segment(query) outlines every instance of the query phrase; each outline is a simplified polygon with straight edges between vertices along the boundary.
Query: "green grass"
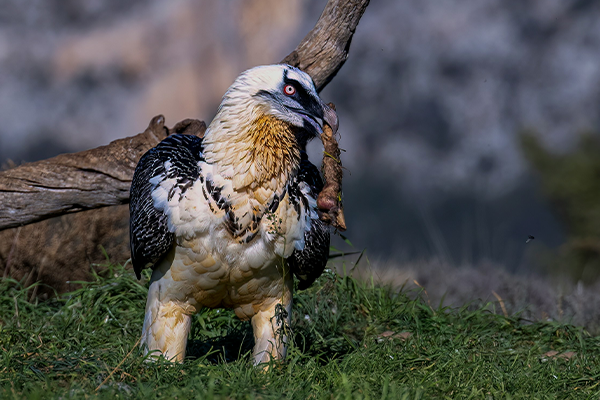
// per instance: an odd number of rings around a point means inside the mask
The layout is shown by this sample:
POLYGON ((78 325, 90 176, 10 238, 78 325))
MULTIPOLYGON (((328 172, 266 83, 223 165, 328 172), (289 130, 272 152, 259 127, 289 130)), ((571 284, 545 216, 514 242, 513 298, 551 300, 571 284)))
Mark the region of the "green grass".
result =
POLYGON ((145 362, 136 344, 140 335, 147 289, 121 266, 112 266, 103 276, 83 285, 81 289, 59 299, 31 304, 27 300, 32 288, 21 288, 17 282, 9 280, 0 281, 0 398, 125 398, 278 399, 282 398, 307 399, 530 398, 598 398, 600 394, 600 338, 591 336, 580 328, 552 323, 523 323, 516 317, 497 315, 490 304, 484 307, 466 306, 457 310, 432 307, 417 293, 397 293, 328 272, 310 289, 296 294, 294 313, 294 342, 285 361, 264 372, 252 366, 249 353, 252 337, 248 322, 239 322, 231 312, 223 310, 207 310, 194 318, 189 351, 191 357, 182 364, 145 362), (550 350, 577 353, 569 359, 544 355, 550 350), (113 370, 113 375, 96 391, 113 370))

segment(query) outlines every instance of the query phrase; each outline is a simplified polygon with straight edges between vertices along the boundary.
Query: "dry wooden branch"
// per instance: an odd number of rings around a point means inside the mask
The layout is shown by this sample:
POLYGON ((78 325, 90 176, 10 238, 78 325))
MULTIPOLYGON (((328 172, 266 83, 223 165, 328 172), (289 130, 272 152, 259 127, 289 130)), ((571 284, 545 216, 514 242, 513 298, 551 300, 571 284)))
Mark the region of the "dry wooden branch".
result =
MULTIPOLYGON (((205 123, 195 120, 182 121, 171 130, 164 127, 164 118, 159 116, 154 118, 144 133, 135 136, 117 140, 105 146, 77 153, 61 155, 47 160, 26 164, 0 173, 0 230, 20 226, 64 214, 129 202, 129 189, 135 166, 142 155, 172 132, 205 130, 205 123)), ((318 89, 323 89, 346 61, 351 40, 357 25, 370 0, 330 0, 313 29, 283 62, 300 67, 312 76, 318 89)))
POLYGON ((282 62, 295 66, 310 74, 319 92, 333 79, 348 57, 352 37, 360 20, 368 5, 371 0, 330 0, 326 6, 315 26, 300 43, 282 62))

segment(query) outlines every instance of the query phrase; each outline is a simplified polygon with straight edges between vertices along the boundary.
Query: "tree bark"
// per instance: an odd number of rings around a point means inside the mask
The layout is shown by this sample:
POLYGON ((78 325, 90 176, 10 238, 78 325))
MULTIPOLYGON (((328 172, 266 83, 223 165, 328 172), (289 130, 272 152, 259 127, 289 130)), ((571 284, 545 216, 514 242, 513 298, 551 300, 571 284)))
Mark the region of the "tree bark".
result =
POLYGON ((358 24, 370 1, 371 0, 330 0, 326 6, 315 26, 300 43, 282 62, 297 67, 306 72, 312 77, 318 92, 322 90, 335 76, 347 59, 352 38, 358 24))
MULTIPOLYGON (((49 159, 23 165, 0 173, 0 230, 25 225, 59 215, 108 206, 123 204, 129 202, 129 189, 135 166, 143 154, 171 133, 182 132, 203 135, 206 126, 203 122, 195 120, 184 120, 172 129, 166 129, 164 117, 156 116, 144 133, 114 141, 108 145, 77 153, 65 154, 49 159)), ((347 59, 350 43, 356 27, 370 0, 330 0, 315 26, 294 50, 282 62, 298 67, 311 75, 318 90, 322 90, 333 78, 347 59)))

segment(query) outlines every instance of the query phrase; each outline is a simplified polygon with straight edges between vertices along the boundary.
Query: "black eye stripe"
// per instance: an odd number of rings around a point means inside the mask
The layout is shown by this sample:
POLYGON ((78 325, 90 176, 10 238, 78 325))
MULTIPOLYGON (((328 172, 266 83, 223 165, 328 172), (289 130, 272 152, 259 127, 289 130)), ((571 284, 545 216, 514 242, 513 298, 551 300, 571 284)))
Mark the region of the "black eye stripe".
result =
POLYGON ((318 97, 311 94, 298 80, 288 77, 288 70, 284 70, 283 77, 283 84, 279 89, 280 93, 265 91, 267 90, 259 90, 254 96, 267 98, 277 102, 282 101, 278 97, 281 93, 285 93, 284 89, 287 84, 291 85, 296 89, 296 93, 292 95, 286 95, 287 98, 295 100, 306 113, 316 118, 323 119, 324 113, 321 101, 318 97))
POLYGON ((296 90, 296 94, 291 97, 296 99, 301 106, 305 110, 311 114, 319 118, 323 118, 323 110, 320 104, 320 101, 310 94, 300 82, 294 79, 288 77, 287 71, 285 69, 283 79, 283 87, 288 84, 292 85, 296 90))

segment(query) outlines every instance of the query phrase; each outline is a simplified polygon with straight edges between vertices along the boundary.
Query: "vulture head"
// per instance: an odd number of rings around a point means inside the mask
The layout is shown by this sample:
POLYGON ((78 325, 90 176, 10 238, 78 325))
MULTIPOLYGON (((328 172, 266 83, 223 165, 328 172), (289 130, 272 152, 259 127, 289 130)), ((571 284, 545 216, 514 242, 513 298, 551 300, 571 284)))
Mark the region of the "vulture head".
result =
POLYGON ((254 185, 275 179, 280 188, 298 167, 300 160, 300 152, 305 149, 306 143, 323 132, 323 124, 327 122, 336 132, 338 123, 337 113, 321 100, 310 76, 297 68, 283 64, 256 67, 245 71, 237 78, 224 95, 216 116, 207 129, 204 140, 204 156, 208 162, 221 167, 219 173, 234 179, 234 188, 238 189, 250 184, 254 185), (235 159, 230 154, 236 154, 235 159))

